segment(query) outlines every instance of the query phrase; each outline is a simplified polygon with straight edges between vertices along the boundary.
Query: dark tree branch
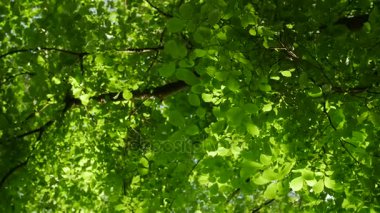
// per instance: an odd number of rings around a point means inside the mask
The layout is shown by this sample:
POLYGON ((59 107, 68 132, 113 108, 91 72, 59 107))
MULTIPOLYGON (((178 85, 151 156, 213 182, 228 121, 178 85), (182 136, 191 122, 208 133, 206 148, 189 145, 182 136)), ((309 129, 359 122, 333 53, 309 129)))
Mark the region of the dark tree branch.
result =
POLYGON ((82 54, 80 55, 79 56, 79 61, 81 74, 83 77, 84 73, 84 64, 83 66, 84 60, 84 56, 86 56, 82 54))
POLYGON ((156 46, 158 47, 151 47, 135 48, 129 48, 122 50, 116 50, 119 52, 137 53, 151 52, 155 52, 163 49, 165 47, 161 46, 156 46))
MULTIPOLYGON (((228 196, 226 200, 226 204, 230 202, 241 190, 242 189, 238 188, 236 189, 228 196)), ((247 183, 249 183, 251 180, 251 178, 248 178, 244 181, 247 183)))
POLYGON ((36 129, 30 131, 17 136, 15 137, 18 138, 22 138, 26 136, 31 135, 38 132, 39 134, 38 139, 37 137, 38 141, 41 137, 43 132, 50 126, 55 122, 55 120, 51 120, 49 121, 40 127, 36 129))
MULTIPOLYGON (((175 81, 177 82, 170 83, 151 89, 149 89, 141 91, 133 91, 132 93, 134 98, 146 98, 153 97, 163 99, 187 87, 187 84, 183 81, 175 81)), ((119 101, 126 100, 122 97, 121 92, 115 92, 111 93, 107 93, 92 97, 91 99, 94 100, 100 101, 104 100, 115 101, 119 101)))
MULTIPOLYGON (((37 47, 35 48, 25 48, 8 51, 8 52, 1 55, 0 54, 0 59, 6 57, 10 55, 21 53, 30 52, 49 51, 54 51, 76 56, 82 59, 86 56, 92 54, 88 52, 77 52, 69 50, 52 47, 37 47)), ((136 53, 147 52, 158 51, 163 49, 163 46, 158 46, 157 47, 153 47, 133 48, 127 48, 123 50, 117 50, 115 51, 123 52, 136 53)))
POLYGON ((252 210, 252 213, 254 213, 258 212, 264 207, 268 205, 274 201, 276 199, 273 199, 269 200, 264 203, 258 207, 252 210))
POLYGON ((6 77, 3 79, 3 83, 7 83, 6 82, 11 80, 12 79, 18 77, 16 76, 25 75, 33 76, 37 73, 29 72, 22 72, 17 74, 16 74, 6 77))
POLYGON ((62 110, 61 114, 64 115, 72 106, 77 105, 81 105, 81 103, 80 99, 78 99, 74 97, 73 96, 71 92, 71 90, 67 90, 67 91, 64 98, 64 102, 65 104, 63 109, 62 110))
POLYGON ((8 178, 15 172, 19 169, 27 165, 28 161, 28 159, 24 161, 15 166, 8 171, 3 177, 0 182, 0 189, 1 189, 8 178))
POLYGON ((326 100, 323 105, 323 113, 327 116, 330 126, 335 130, 333 131, 337 131, 337 129, 333 123, 331 118, 327 111, 326 106, 326 100))
POLYGON ((361 30, 364 24, 369 21, 369 15, 367 14, 363 14, 365 15, 360 15, 352 17, 343 17, 337 20, 334 24, 335 25, 343 25, 347 27, 350 31, 356 31, 361 30))
POLYGON ((158 13, 164 16, 170 18, 174 16, 170 14, 165 12, 156 6, 152 4, 149 0, 145 0, 150 6, 151 7, 155 9, 158 13))
POLYGON ((225 203, 227 204, 239 193, 241 189, 239 188, 238 188, 234 190, 227 198, 225 203))
POLYGON ((31 52, 36 51, 34 52, 43 51, 55 51, 64 53, 77 56, 82 56, 89 55, 89 53, 85 52, 74 52, 74 51, 51 47, 39 47, 35 48, 28 48, 22 49, 12 50, 4 54, 0 55, 0 59, 3 58, 5 58, 7 56, 19 53, 27 52, 31 52))

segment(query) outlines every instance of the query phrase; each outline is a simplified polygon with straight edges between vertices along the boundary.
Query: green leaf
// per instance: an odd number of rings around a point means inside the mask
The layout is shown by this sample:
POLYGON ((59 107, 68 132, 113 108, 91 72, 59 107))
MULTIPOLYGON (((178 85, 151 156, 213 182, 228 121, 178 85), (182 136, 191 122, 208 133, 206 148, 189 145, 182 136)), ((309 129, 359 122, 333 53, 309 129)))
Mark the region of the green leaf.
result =
POLYGON ((268 199, 272 199, 276 197, 277 193, 277 183, 270 183, 267 187, 264 193, 264 198, 268 199))
POLYGON ((174 125, 178 127, 183 127, 185 123, 185 121, 184 117, 179 111, 175 110, 171 111, 170 110, 168 114, 169 116, 169 122, 174 125))
POLYGON ((202 84, 196 84, 198 85, 194 85, 191 87, 191 91, 196 94, 201 94, 204 90, 204 88, 202 84))
POLYGON ((193 106, 200 106, 200 97, 199 99, 198 95, 194 94, 189 94, 188 99, 189 103, 193 106))
POLYGON ((230 124, 234 126, 239 126, 241 123, 244 117, 244 114, 241 113, 241 108, 237 107, 233 107, 227 111, 227 118, 230 124))
POLYGON ((265 179, 272 180, 277 180, 279 176, 278 177, 278 173, 276 173, 272 168, 268 168, 264 170, 262 175, 265 179))
POLYGON ((202 99, 206 102, 213 102, 213 95, 211 94, 202 93, 202 99))
POLYGON ((375 127, 380 127, 380 113, 376 112, 370 112, 368 119, 370 120, 375 127))
POLYGON ((336 183, 334 179, 333 181, 330 177, 326 176, 325 176, 324 180, 324 184, 326 188, 335 189, 336 189, 336 183))
POLYGON ((269 104, 265 104, 262 109, 263 111, 264 112, 268 112, 272 110, 272 105, 270 102, 269 104))
POLYGON ((312 187, 318 182, 314 179, 310 179, 312 180, 306 180, 304 181, 308 184, 307 185, 312 187))
POLYGON ((179 59, 184 58, 187 54, 187 49, 184 44, 180 44, 173 40, 169 40, 169 41, 165 43, 164 48, 164 52, 168 54, 174 58, 178 58, 179 59))
POLYGON ((128 206, 124 204, 119 204, 115 206, 115 210, 118 211, 123 211, 128 209, 128 206))
POLYGON ((289 183, 291 188, 292 188, 293 191, 298 191, 302 189, 303 187, 304 180, 302 176, 298 177, 294 179, 289 183))
POLYGON ((251 179, 253 179, 253 183, 257 185, 264 185, 270 182, 270 180, 266 179, 262 176, 258 174, 256 175, 251 179))
POLYGON ((215 10, 211 10, 208 14, 208 22, 210 25, 214 25, 215 24, 219 21, 220 17, 220 11, 217 9, 213 9, 215 10))
POLYGON ((199 134, 199 129, 197 125, 191 125, 187 127, 186 130, 186 134, 189 135, 195 135, 199 134))
POLYGON ((364 122, 369 116, 369 112, 367 111, 364 112, 357 118, 358 122, 358 124, 360 124, 364 122))
POLYGON ((145 157, 141 157, 139 161, 139 163, 142 167, 147 168, 149 167, 149 162, 145 157))
POLYGON ((264 155, 266 154, 261 154, 260 157, 260 161, 262 164, 267 166, 271 164, 272 162, 272 156, 264 155))
POLYGON ((254 137, 258 136, 260 135, 260 131, 258 127, 255 125, 251 123, 247 123, 246 126, 247 132, 253 136, 254 137))
POLYGON ((255 28, 251 28, 249 31, 249 34, 253 36, 256 36, 257 34, 256 29, 255 28))
POLYGON ((194 66, 194 61, 190 60, 185 58, 185 59, 180 60, 179 65, 179 67, 184 68, 190 68, 194 66))
POLYGON ((279 179, 283 179, 284 178, 289 174, 295 163, 293 162, 286 162, 285 164, 284 162, 283 169, 279 171, 279 179))
POLYGON ((285 77, 291 77, 292 76, 292 72, 296 71, 294 70, 296 69, 292 68, 291 69, 280 71, 281 75, 285 77))
POLYGON ((318 194, 322 192, 324 189, 324 182, 322 179, 318 181, 313 187, 313 189, 314 193, 318 194))
POLYGON ((176 76, 179 80, 185 81, 187 84, 191 85, 195 85, 199 83, 199 80, 194 73, 187 69, 182 68, 178 68, 180 69, 177 69, 176 76))
POLYGON ((90 99, 90 95, 88 94, 82 94, 84 95, 80 95, 79 98, 81 101, 81 102, 84 106, 88 105, 90 99))
POLYGON ((179 12, 182 18, 183 17, 185 19, 191 19, 193 18, 195 13, 194 12, 194 6, 190 3, 185 3, 181 4, 181 5, 179 9, 179 12))
POLYGON ((228 78, 227 84, 227 88, 234 92, 239 92, 240 85, 239 85, 238 81, 234 80, 236 79, 231 78, 229 80, 228 78))
POLYGON ((331 120, 336 129, 342 129, 346 121, 345 118, 345 116, 342 109, 333 109, 329 112, 331 120))
POLYGON ((307 169, 303 169, 302 172, 302 177, 306 180, 313 180, 314 178, 314 172, 311 171, 307 169))
POLYGON ((207 55, 207 51, 202 49, 195 49, 193 53, 196 58, 203 57, 207 55))
POLYGON ((133 95, 128 89, 124 89, 123 92, 123 98, 126 100, 130 100, 133 96, 133 95))
MULTIPOLYGON (((351 203, 349 199, 347 198, 345 198, 342 203, 342 208, 347 209, 352 209, 352 211, 357 209, 358 208, 356 204, 355 203, 351 203)), ((369 212, 373 213, 377 212, 376 211, 375 212, 372 208, 369 212)))
POLYGON ((186 22, 185 21, 174 17, 174 18, 169 19, 167 22, 167 27, 168 31, 174 33, 182 31, 185 27, 186 26, 186 22))
POLYGON ((245 104, 243 107, 246 112, 252 114, 258 113, 259 112, 259 108, 256 104, 248 103, 250 104, 245 104))
POLYGON ((272 90, 270 85, 268 84, 260 84, 259 87, 260 90, 264 92, 270 92, 272 90))
POLYGON ((314 87, 308 91, 308 95, 313 98, 321 97, 323 93, 321 88, 319 87, 314 87))
POLYGON ((169 63, 162 65, 158 70, 161 75, 162 76, 166 78, 167 78, 173 75, 175 71, 176 66, 175 62, 169 62, 169 63))
POLYGON ((209 28, 202 26, 198 27, 198 28, 193 35, 194 40, 198 43, 208 42, 211 37, 211 32, 209 28))
POLYGON ((46 63, 45 59, 40 55, 38 55, 37 59, 37 63, 42 66, 46 63))
POLYGON ((292 75, 290 71, 280 71, 281 74, 285 77, 291 77, 291 75, 292 75))

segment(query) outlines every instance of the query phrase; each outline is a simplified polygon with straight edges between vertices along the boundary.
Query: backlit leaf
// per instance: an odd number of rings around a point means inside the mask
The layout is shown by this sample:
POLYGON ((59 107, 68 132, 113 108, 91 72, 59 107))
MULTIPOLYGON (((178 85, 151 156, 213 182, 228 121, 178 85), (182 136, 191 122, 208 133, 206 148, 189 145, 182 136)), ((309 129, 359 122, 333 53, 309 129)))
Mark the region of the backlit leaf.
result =
POLYGON ((277 191, 277 183, 270 183, 267 187, 264 193, 264 197, 267 199, 272 199, 276 197, 277 191))
POLYGON ((289 185, 292 190, 294 191, 298 191, 302 189, 303 187, 304 180, 302 176, 298 177, 289 182, 290 185, 289 185))

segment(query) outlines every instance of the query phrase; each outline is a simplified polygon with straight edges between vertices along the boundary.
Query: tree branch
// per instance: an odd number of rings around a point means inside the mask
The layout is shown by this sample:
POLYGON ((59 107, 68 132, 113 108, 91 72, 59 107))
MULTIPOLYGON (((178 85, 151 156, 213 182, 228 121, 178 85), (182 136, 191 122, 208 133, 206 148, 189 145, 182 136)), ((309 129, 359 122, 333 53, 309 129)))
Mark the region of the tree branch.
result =
POLYGON ((323 113, 327 116, 330 126, 335 130, 333 131, 337 131, 337 129, 334 125, 330 116, 327 111, 326 106, 326 100, 323 105, 323 113))
MULTIPOLYGON (((360 165, 364 165, 356 159, 348 149, 345 145, 345 143, 347 143, 355 147, 356 147, 355 145, 345 141, 346 140, 340 139, 339 138, 340 143, 343 148, 349 155, 354 161, 360 165)), ((337 128, 334 126, 330 116, 328 113, 326 109, 326 100, 323 106, 323 111, 324 113, 327 117, 331 127, 335 130, 333 131, 337 131, 337 128)))
POLYGON ((85 52, 74 52, 74 51, 57 48, 51 47, 38 47, 34 48, 25 48, 14 50, 12 50, 4 54, 0 55, 0 59, 10 55, 17 54, 17 53, 30 52, 36 51, 36 52, 45 50, 46 51, 55 51, 64 53, 77 56, 82 56, 89 55, 89 53, 85 52))
POLYGON ((225 203, 227 204, 239 193, 241 189, 239 188, 238 188, 234 190, 227 198, 225 203))
POLYGON ((255 209, 252 210, 252 213, 254 213, 258 212, 264 207, 268 205, 274 201, 276 199, 273 199, 269 200, 264 203, 255 209))
MULTIPOLYGON (((132 91, 133 97, 136 98, 147 98, 151 97, 160 98, 161 100, 187 87, 187 84, 183 81, 177 81, 175 82, 169 83, 152 89, 148 89, 141 91, 132 91)), ((121 101, 126 100, 122 97, 121 92, 114 92, 112 93, 107 93, 92 97, 91 99, 101 101, 105 100, 114 101, 121 101)))
POLYGON ((144 0, 153 8, 160 14, 164 16, 169 18, 173 17, 171 14, 167 13, 160 9, 156 6, 152 4, 149 0, 144 0))
POLYGON ((18 138, 22 138, 29 135, 39 132, 39 135, 37 139, 39 140, 41 138, 42 134, 47 128, 53 124, 55 120, 51 120, 49 121, 40 127, 36 129, 30 131, 17 136, 15 137, 18 138))
POLYGON ((344 149, 350 156, 354 161, 360 165, 366 166, 365 165, 358 161, 352 154, 345 145, 344 143, 347 142, 341 139, 339 139, 339 140, 341 144, 341 145, 344 149))
POLYGON ((136 53, 147 52, 153 52, 161 50, 165 47, 161 46, 158 46, 156 47, 150 47, 134 48, 129 48, 122 50, 116 50, 119 52, 136 53))
MULTIPOLYGON (((84 57, 93 53, 85 52, 77 52, 69 50, 59 48, 51 47, 38 47, 34 48, 24 48, 13 50, 8 51, 8 52, 1 55, 0 54, 0 59, 4 58, 10 55, 21 53, 30 52, 49 51, 54 51, 76 56, 83 60, 83 56, 84 57)), ((115 50, 119 52, 136 53, 140 53, 158 51, 163 49, 163 46, 156 46, 158 47, 153 47, 133 48, 128 48, 121 50, 115 50)))
POLYGON ((20 163, 14 167, 9 170, 3 177, 0 182, 0 189, 1 189, 8 178, 15 172, 19 169, 27 165, 28 159, 20 163))

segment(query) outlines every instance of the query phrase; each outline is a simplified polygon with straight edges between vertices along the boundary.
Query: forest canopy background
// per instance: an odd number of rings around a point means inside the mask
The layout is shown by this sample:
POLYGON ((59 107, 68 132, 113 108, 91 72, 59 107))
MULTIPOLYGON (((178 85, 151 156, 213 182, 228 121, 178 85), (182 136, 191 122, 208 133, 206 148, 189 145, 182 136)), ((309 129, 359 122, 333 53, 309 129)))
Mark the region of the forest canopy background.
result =
POLYGON ((54 1, 25 0, 0 3, 0 212, 41 211, 64 211, 139 212, 143 211, 178 212, 284 212, 337 212, 379 212, 380 114, 379 82, 380 28, 379 2, 374 0, 349 0, 331 1, 309 0, 251 0, 148 0, 111 1, 107 0, 82 0, 54 1))

